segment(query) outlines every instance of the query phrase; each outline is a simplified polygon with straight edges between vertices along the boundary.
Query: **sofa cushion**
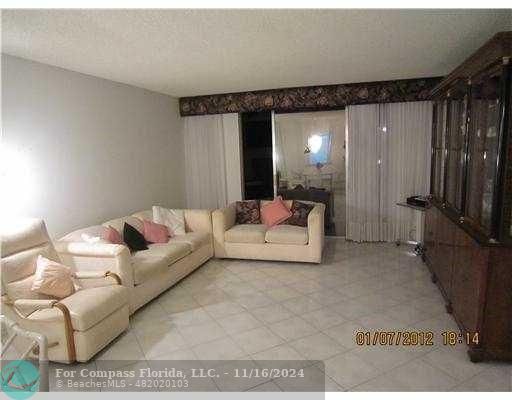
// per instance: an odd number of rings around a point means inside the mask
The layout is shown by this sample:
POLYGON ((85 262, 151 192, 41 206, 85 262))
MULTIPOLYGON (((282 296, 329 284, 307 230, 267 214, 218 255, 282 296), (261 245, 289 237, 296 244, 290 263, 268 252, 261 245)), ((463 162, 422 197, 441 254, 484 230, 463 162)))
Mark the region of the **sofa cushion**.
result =
POLYGON ((292 214, 288 219, 283 222, 283 224, 292 225, 303 227, 307 227, 308 215, 313 210, 314 206, 313 204, 308 204, 298 201, 294 200, 291 207, 290 211, 292 214))
POLYGON ((265 237, 265 241, 269 243, 280 244, 285 244, 306 245, 308 242, 308 235, 307 228, 297 226, 287 225, 277 225, 267 230, 265 237))
POLYGON ((123 231, 123 237, 124 241, 129 248, 131 252, 146 250, 148 249, 146 240, 144 237, 144 235, 131 225, 127 223, 125 223, 123 231))
MULTIPOLYGON (((293 202, 293 200, 282 200, 285 205, 288 208, 286 209, 291 209, 293 202)), ((274 200, 261 200, 260 203, 260 210, 261 212, 261 208, 268 204, 272 202, 274 200)), ((282 197, 281 195, 280 197, 282 197)))
POLYGON ((34 275, 34 279, 31 290, 38 293, 61 299, 69 296, 75 292, 75 284, 71 268, 60 263, 59 263, 39 255, 36 262, 36 271, 34 275))
POLYGON ((178 209, 168 209, 163 207, 157 206, 153 206, 153 221, 160 224, 166 225, 169 229, 172 236, 180 234, 185 234, 185 227, 184 210, 178 209))
POLYGON ((116 229, 111 226, 106 226, 108 227, 103 227, 104 229, 101 235, 101 240, 105 241, 106 243, 115 244, 119 244, 124 245, 124 243, 121 234, 116 229))
MULTIPOLYGON (((0 259, 0 273, 2 280, 2 294, 7 294, 11 301, 19 299, 38 299, 49 298, 49 296, 34 292, 31 289, 34 278, 34 273, 36 269, 36 262, 39 254, 51 260, 59 260, 59 257, 51 243, 45 243, 40 245, 8 255, 2 253, 0 259)), ((14 246, 21 246, 16 243, 13 243, 14 246)))
POLYGON ((144 230, 144 237, 148 243, 167 243, 169 239, 170 235, 169 228, 165 225, 160 224, 147 220, 143 220, 144 230))
POLYGON ((138 254, 145 254, 149 256, 163 256, 167 261, 169 265, 190 253, 192 251, 190 244, 181 242, 182 243, 174 242, 170 242, 162 244, 157 243, 148 245, 148 250, 138 252, 138 254))
POLYGON ((258 200, 245 200, 243 201, 238 201, 235 203, 236 215, 236 224, 261 224, 260 215, 260 206, 258 200))
POLYGON ((200 247, 211 242, 211 234, 199 232, 189 232, 182 235, 177 235, 170 239, 168 243, 188 243, 191 247, 191 251, 196 251, 200 247))
POLYGON ((268 203, 261 207, 261 219, 263 223, 267 225, 269 228, 282 222, 288 219, 292 214, 283 201, 281 196, 277 196, 275 200, 268 203))
POLYGON ((158 275, 168 270, 169 264, 165 256, 161 256, 146 254, 142 254, 147 251, 136 252, 132 257, 132 261, 133 273, 134 284, 137 285, 149 280, 154 279, 158 275))
POLYGON ((135 284, 139 284, 150 279, 152 279, 158 274, 164 272, 175 262, 191 253, 191 245, 187 243, 183 243, 175 242, 177 243, 155 244, 148 245, 148 250, 139 251, 131 256, 134 272, 134 280, 135 284))
POLYGON ((74 330, 80 331, 84 331, 96 324, 115 311, 128 303, 128 291, 125 287, 118 285, 113 286, 106 286, 87 289, 77 291, 72 295, 59 301, 69 309, 74 330))
POLYGON ((51 296, 45 295, 44 294, 35 292, 31 290, 34 280, 34 275, 30 275, 29 277, 12 282, 5 285, 8 298, 13 300, 22 299, 51 299, 51 296))
POLYGON ((143 235, 143 223, 141 219, 131 216, 127 216, 123 217, 104 222, 102 225, 108 227, 106 226, 111 226, 115 229, 123 236, 123 232, 125 223, 132 225, 135 228, 143 235))
POLYGON ((233 243, 265 243, 265 233, 267 229, 266 225, 262 224, 241 224, 239 225, 235 225, 230 229, 225 232, 225 241, 233 243))

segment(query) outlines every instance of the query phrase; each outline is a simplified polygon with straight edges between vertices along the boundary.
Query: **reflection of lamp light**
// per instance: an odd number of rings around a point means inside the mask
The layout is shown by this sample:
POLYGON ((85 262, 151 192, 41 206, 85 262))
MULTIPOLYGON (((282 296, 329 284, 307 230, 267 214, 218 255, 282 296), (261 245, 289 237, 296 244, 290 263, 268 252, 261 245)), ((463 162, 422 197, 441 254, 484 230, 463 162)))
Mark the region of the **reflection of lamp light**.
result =
POLYGON ((311 151, 312 152, 316 154, 320 149, 322 145, 322 138, 318 135, 312 135, 308 140, 308 146, 310 147, 311 151))

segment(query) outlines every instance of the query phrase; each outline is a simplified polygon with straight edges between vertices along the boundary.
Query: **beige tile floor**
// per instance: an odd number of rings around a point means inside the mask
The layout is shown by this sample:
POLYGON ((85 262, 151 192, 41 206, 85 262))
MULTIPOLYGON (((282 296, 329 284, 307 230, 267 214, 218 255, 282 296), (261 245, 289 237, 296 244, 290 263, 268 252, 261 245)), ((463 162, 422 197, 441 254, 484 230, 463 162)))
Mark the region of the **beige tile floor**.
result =
MULTIPOLYGON (((512 366, 501 363, 470 363, 464 346, 449 348, 441 344, 440 331, 458 329, 451 317, 446 314, 440 293, 431 281, 427 268, 411 251, 411 247, 388 244, 353 244, 342 239, 330 238, 326 242, 324 261, 321 265, 275 262, 213 259, 175 286, 135 313, 131 318, 130 329, 96 357, 92 364, 108 360, 216 360, 219 364, 234 359, 265 360, 304 360, 307 367, 326 374, 326 386, 328 391, 490 391, 511 391, 512 366), (354 332, 375 330, 430 330, 436 332, 435 345, 430 347, 382 346, 356 346, 354 332), (322 360, 324 363, 312 363, 307 360, 322 360)), ((263 381, 260 387, 241 387, 240 390, 287 390, 286 383, 263 381)), ((209 389, 222 390, 222 383, 214 382, 209 389)))

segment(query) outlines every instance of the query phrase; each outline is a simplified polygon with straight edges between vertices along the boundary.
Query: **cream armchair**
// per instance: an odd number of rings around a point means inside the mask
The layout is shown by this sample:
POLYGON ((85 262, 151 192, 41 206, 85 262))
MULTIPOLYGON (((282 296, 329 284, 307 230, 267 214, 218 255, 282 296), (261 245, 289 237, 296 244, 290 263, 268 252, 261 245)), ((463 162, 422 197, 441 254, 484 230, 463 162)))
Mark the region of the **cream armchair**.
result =
POLYGON ((112 272, 104 271, 84 272, 75 271, 75 277, 81 289, 66 298, 56 299, 31 291, 35 270, 35 263, 38 254, 58 262, 62 262, 49 237, 43 220, 30 220, 13 230, 1 231, 1 313, 19 324, 22 328, 45 335, 48 341, 48 356, 51 361, 71 363, 75 361, 86 362, 128 327, 129 319, 128 294, 127 289, 120 285, 120 277, 112 272))
MULTIPOLYGON (((236 225, 235 202, 222 209, 217 210, 212 213, 214 244, 214 250, 216 258, 229 258, 286 261, 321 263, 324 243, 324 221, 325 205, 320 203, 304 202, 315 205, 309 214, 307 227, 302 227, 287 225, 278 225, 269 229, 264 224, 248 224, 236 225)), ((288 206, 291 207, 291 201, 287 201, 288 206)))

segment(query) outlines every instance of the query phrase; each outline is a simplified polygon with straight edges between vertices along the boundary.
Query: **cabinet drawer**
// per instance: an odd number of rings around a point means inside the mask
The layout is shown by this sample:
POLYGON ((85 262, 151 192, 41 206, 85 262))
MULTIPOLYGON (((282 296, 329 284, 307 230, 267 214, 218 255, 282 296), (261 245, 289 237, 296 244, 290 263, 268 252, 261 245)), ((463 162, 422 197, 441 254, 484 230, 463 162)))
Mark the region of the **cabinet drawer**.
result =
POLYGON ((453 264, 453 253, 455 245, 455 236, 457 227, 443 214, 439 212, 436 228, 436 245, 435 258, 433 261, 433 270, 438 280, 440 286, 444 292, 446 298, 450 299, 451 297, 452 276, 453 264))

